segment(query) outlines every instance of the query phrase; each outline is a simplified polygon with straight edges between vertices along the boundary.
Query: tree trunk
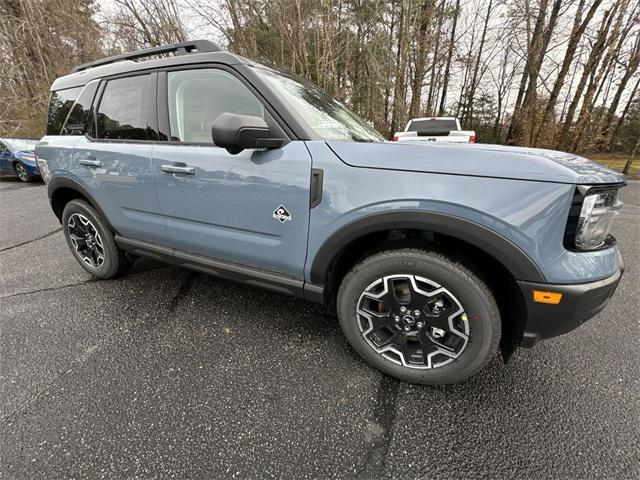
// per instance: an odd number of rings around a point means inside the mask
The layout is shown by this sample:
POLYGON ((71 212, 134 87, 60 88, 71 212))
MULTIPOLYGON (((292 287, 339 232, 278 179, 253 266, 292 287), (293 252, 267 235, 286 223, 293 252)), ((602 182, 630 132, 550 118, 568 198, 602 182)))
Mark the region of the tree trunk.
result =
POLYGON ((478 75, 480 65, 483 51, 486 39, 486 35, 487 31, 492 8, 492 0, 489 0, 480 41, 480 45, 479 45, 472 78, 467 93, 467 98, 465 102, 464 118, 463 119, 466 125, 472 123, 473 119, 474 98, 478 82, 479 82, 478 75))
POLYGON ((451 63, 455 46, 455 38, 457 23, 460 12, 460 0, 456 0, 456 4, 454 12, 453 21, 446 64, 444 74, 442 91, 438 113, 439 116, 444 116, 446 109, 446 101, 448 86, 450 78, 450 71, 451 63))
POLYGON ((414 69, 414 74, 411 87, 412 94, 409 111, 409 118, 414 118, 419 116, 422 89, 426 70, 426 62, 428 50, 427 33, 432 22, 434 2, 433 0, 425 0, 418 11, 419 23, 419 30, 416 42, 416 55, 414 69))
MULTIPOLYGON (((623 76, 619 83, 606 115, 606 121, 602 131, 602 135, 607 138, 611 138, 611 132, 615 115, 619 105, 619 103, 629 81, 636 72, 640 66, 640 34, 636 39, 636 40, 633 50, 623 76)), ((637 88, 637 83, 631 96, 633 98, 633 94, 637 88)))
POLYGON ((606 37, 602 45, 600 56, 605 55, 599 69, 597 68, 599 60, 594 66, 592 75, 582 102, 582 106, 577 120, 571 145, 571 151, 577 151, 583 148, 584 132, 589 124, 594 105, 596 101, 596 92, 601 84, 603 78, 604 78, 622 45, 624 38, 619 41, 622 23, 628 1, 624 0, 614 6, 611 15, 611 19, 616 14, 615 10, 620 7, 615 23, 610 31, 611 33, 605 32, 606 37))
MULTIPOLYGON (((540 41, 543 34, 546 13, 549 0, 541 0, 540 8, 529 44, 526 61, 521 78, 515 105, 507 135, 507 144, 514 144, 516 139, 520 136, 522 119, 522 108, 528 80, 531 76, 531 72, 533 67, 534 55, 537 49, 535 46, 540 41)), ((526 5, 528 9, 528 3, 526 5)))
POLYGON ((578 105, 583 98, 583 91, 590 77, 592 77, 595 69, 599 63, 604 51, 605 41, 613 19, 615 12, 610 10, 605 12, 594 44, 585 65, 572 101, 567 111, 561 131, 559 140, 556 147, 560 149, 565 149, 570 147, 571 143, 569 136, 575 115, 578 105))
POLYGON ((631 92, 630 96, 624 109, 614 126, 610 133, 607 149, 609 152, 613 147, 613 145, 617 137, 619 130, 623 123, 633 102, 636 98, 636 93, 640 92, 640 76, 634 87, 631 92))
POLYGON ((427 100, 426 113, 428 115, 433 115, 433 105, 434 101, 433 96, 436 90, 435 88, 437 81, 436 70, 440 62, 439 59, 439 50, 442 31, 442 26, 444 19, 444 9, 446 0, 441 0, 438 16, 437 27, 433 57, 431 68, 431 75, 427 100))
POLYGON ((595 0, 588 12, 583 22, 582 19, 582 13, 584 6, 585 0, 580 0, 575 19, 561 67, 552 89, 542 118, 534 138, 534 144, 538 143, 542 130, 546 127, 548 119, 553 115, 560 92, 564 85, 566 76, 573 62, 576 51, 582 37, 588 25, 592 19, 597 9, 603 0, 595 0))
POLYGON ((628 175, 632 165, 635 159, 635 157, 638 152, 640 148, 640 138, 636 143, 636 144, 626 163, 624 168, 622 172, 623 174, 628 175))

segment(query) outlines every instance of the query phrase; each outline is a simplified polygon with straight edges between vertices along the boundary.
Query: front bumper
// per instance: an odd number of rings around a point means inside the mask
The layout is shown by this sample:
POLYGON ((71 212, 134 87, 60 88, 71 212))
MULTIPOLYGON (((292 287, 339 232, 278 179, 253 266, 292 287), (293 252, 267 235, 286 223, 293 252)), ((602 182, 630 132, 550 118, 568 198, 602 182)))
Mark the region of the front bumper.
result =
POLYGON ((558 285, 523 282, 518 283, 527 304, 527 323, 520 346, 532 347, 540 340, 557 336, 571 331, 603 310, 614 293, 622 276, 624 269, 622 266, 614 275, 599 281, 582 284, 558 285), (533 290, 548 292, 562 293, 562 298, 558 304, 537 303, 533 300, 533 290))

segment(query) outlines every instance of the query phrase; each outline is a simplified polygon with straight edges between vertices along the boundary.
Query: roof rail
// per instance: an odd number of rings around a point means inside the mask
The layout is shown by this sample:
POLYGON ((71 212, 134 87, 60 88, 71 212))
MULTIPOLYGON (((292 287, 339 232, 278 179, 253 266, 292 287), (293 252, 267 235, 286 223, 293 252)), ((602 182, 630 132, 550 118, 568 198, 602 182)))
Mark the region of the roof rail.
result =
POLYGON ((223 49, 216 44, 208 40, 195 40, 193 41, 154 47, 132 52, 121 54, 82 64, 73 68, 72 73, 74 73, 95 67, 125 60, 131 60, 159 54, 174 52, 179 55, 190 53, 200 53, 222 51, 223 49))

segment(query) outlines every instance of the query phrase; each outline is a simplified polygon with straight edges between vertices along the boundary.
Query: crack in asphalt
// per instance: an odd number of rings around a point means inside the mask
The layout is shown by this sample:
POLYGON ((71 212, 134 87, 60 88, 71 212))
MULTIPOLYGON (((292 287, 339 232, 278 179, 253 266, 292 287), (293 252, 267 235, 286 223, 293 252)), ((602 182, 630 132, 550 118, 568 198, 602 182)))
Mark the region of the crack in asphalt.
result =
POLYGON ((24 411, 31 403, 35 402, 39 399, 69 374, 73 371, 76 366, 84 363, 89 360, 92 356, 101 350, 106 343, 110 341, 120 332, 125 330, 131 323, 126 322, 121 325, 111 330, 107 335, 103 336, 100 340, 84 349, 71 363, 67 369, 55 374, 53 378, 48 382, 39 390, 35 392, 26 400, 10 412, 0 417, 0 422, 4 423, 20 412, 24 411))
POLYGON ((373 478, 381 478, 384 472, 389 446, 393 438, 393 429, 395 424, 396 410, 400 381, 382 373, 379 385, 373 414, 373 418, 365 435, 366 451, 363 462, 357 471, 356 478, 364 479, 373 478))
MULTIPOLYGON (((0 296, 0 300, 20 296, 28 295, 42 292, 53 291, 59 290, 67 288, 102 281, 95 278, 89 279, 78 282, 61 285, 53 287, 42 288, 23 292, 19 292, 6 295, 0 296)), ((140 275, 146 273, 173 267, 171 265, 167 265, 137 272, 128 274, 129 276, 133 276, 140 275)))
POLYGON ((33 239, 10 246, 2 248, 0 248, 0 253, 3 252, 17 248, 43 239, 53 235, 61 231, 62 231, 62 227, 60 227, 52 231, 33 239))
MULTIPOLYGON (((84 363, 101 350, 105 344, 111 340, 118 334, 131 326, 131 322, 125 322, 112 330, 95 343, 89 346, 74 359, 68 368, 55 374, 51 381, 47 382, 41 389, 35 392, 26 400, 10 412, 0 417, 0 422, 3 423, 9 420, 20 412, 25 410, 30 404, 36 401, 50 390, 70 373, 73 371, 76 366, 84 363)), ((190 272, 182 281, 176 293, 169 302, 167 308, 167 313, 171 313, 188 294, 198 273, 194 272, 190 272)), ((29 292, 19 293, 4 297, 0 297, 0 299, 44 291, 57 290, 73 286, 99 281, 95 279, 91 279, 79 283, 56 287, 42 289, 29 292)), ((146 273, 167 267, 160 267, 158 268, 144 271, 138 273, 146 273)))
POLYGON ((95 282, 98 280, 92 278, 92 279, 82 281, 74 283, 65 284, 60 286, 43 288, 29 291, 13 293, 8 295, 0 296, 0 300, 14 297, 33 294, 43 292, 50 291, 54 291, 85 284, 95 282))

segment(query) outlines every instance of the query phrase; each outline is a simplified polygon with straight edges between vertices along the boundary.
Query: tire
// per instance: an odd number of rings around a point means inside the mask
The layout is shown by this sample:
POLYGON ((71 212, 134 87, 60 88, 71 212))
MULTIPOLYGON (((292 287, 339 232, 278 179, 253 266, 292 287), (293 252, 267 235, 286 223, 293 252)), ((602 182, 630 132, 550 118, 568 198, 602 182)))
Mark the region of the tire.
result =
POLYGON ((19 179, 23 182, 28 183, 33 181, 34 179, 33 177, 29 175, 25 167, 19 162, 15 162, 13 165, 14 172, 19 179))
POLYGON ((365 258, 348 272, 341 283, 337 298, 338 315, 343 332, 354 349, 370 364, 385 373, 407 382, 421 384, 447 384, 461 382, 481 370, 496 353, 501 334, 501 319, 494 296, 481 278, 455 259, 437 252, 414 248, 384 251, 365 258))
POLYGON ((124 275, 132 265, 132 261, 126 256, 125 252, 116 245, 113 234, 103 219, 90 204, 83 200, 71 200, 64 208, 62 218, 63 231, 68 245, 75 258, 85 270, 95 277, 101 279, 109 279, 124 275))

